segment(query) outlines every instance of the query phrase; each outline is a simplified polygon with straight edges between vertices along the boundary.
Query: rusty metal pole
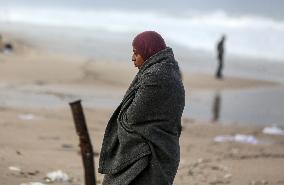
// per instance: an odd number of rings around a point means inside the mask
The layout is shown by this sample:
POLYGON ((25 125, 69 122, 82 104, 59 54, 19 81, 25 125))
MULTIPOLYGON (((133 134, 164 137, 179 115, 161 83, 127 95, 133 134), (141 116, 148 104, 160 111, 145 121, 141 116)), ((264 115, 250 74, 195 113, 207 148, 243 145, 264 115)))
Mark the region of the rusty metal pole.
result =
POLYGON ((85 177, 85 185, 96 185, 96 179, 94 167, 94 154, 87 127, 86 123, 85 118, 81 104, 81 100, 79 100, 69 103, 71 107, 72 112, 76 130, 78 137, 79 135, 81 152, 84 167, 85 177))

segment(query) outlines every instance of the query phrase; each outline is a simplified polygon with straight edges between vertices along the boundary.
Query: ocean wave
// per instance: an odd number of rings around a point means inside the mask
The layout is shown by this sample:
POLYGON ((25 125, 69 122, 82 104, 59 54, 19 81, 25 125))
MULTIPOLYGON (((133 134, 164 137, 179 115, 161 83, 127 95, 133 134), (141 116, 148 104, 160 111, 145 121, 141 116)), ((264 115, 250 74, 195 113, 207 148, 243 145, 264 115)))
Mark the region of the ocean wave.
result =
POLYGON ((284 61, 284 22, 266 18, 249 16, 237 17, 228 16, 227 12, 221 11, 217 11, 205 14, 184 14, 181 16, 176 16, 169 14, 143 11, 139 12, 135 11, 128 11, 109 9, 108 10, 98 9, 88 10, 56 8, 33 8, 16 7, 12 8, 0 8, 0 22, 26 23, 38 25, 68 27, 75 27, 94 30, 104 30, 112 32, 137 33, 146 30, 155 30, 159 32, 168 40, 189 48, 195 48, 213 52, 217 41, 222 34, 226 34, 228 38, 226 44, 227 52, 230 54, 245 56, 266 58, 275 60, 284 61))

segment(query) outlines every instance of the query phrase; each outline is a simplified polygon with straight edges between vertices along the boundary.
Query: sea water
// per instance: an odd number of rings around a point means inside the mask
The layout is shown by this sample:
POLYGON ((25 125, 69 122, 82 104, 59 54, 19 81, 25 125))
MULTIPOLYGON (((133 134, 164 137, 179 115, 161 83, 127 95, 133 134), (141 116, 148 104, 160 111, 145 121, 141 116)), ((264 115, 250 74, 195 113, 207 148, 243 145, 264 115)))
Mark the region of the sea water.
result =
POLYGON ((110 33, 113 35, 130 35, 129 39, 141 31, 148 30, 154 30, 159 32, 168 42, 176 44, 189 49, 197 49, 209 52, 215 52, 215 46, 222 34, 226 34, 227 38, 226 45, 226 54, 233 55, 266 59, 276 61, 284 62, 284 20, 275 19, 258 15, 232 15, 223 10, 214 10, 205 12, 189 11, 178 14, 161 11, 128 9, 117 9, 110 7, 104 9, 94 7, 84 8, 68 6, 64 7, 58 7, 44 6, 40 7, 26 6, 15 6, 14 7, 4 6, 0 6, 0 22, 10 23, 26 23, 32 25, 36 25, 66 28, 71 32, 77 28, 93 33, 88 35, 88 39, 92 40, 92 37, 97 38, 99 33, 100 38, 109 38, 103 33, 110 33))

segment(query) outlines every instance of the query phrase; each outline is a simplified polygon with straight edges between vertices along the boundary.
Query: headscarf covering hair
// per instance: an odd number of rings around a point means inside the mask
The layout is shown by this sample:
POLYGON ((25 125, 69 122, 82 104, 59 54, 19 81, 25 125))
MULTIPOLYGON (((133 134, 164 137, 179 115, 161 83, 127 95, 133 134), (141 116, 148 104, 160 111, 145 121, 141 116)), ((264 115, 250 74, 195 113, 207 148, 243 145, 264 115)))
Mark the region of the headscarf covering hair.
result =
POLYGON ((133 41, 132 44, 133 47, 137 50, 138 54, 140 54, 144 60, 145 61, 153 55, 166 48, 166 45, 164 40, 160 34, 154 31, 144 31, 136 36, 133 41))

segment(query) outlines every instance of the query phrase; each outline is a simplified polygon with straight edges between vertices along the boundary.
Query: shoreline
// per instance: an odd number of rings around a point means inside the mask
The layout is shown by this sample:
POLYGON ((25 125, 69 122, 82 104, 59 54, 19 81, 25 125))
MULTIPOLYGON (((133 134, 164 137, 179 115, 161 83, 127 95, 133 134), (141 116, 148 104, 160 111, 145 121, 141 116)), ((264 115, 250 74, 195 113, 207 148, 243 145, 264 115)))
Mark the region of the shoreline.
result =
MULTIPOLYGON (((34 51, 26 52, 21 50, 17 52, 5 55, 0 55, 0 95, 3 97, 0 101, 0 107, 29 108, 50 108, 50 109, 63 107, 71 101, 78 99, 82 99, 88 108, 115 108, 121 100, 126 90, 137 72, 132 63, 117 63, 109 61, 101 61, 84 57, 78 57, 53 54, 34 51)), ((255 124, 259 124, 260 119, 240 119, 250 113, 259 115, 264 113, 260 106, 266 106, 267 101, 263 101, 280 89, 279 93, 273 96, 272 97, 275 103, 271 113, 268 117, 267 125, 274 124, 268 120, 277 115, 275 124, 281 123, 282 118, 280 112, 284 107, 275 97, 279 97, 284 86, 277 82, 235 77, 226 77, 222 80, 216 80, 213 76, 203 73, 193 73, 189 71, 182 71, 186 94, 186 105, 184 115, 187 117, 199 120, 207 120, 216 119, 213 110, 214 106, 217 111, 218 120, 224 123, 237 123, 241 120, 255 124), (241 107, 247 103, 247 99, 254 99, 254 107, 246 109, 241 107), (236 112, 239 117, 231 116, 232 112, 236 112), (236 109, 231 108, 230 104, 235 105, 236 109), (260 97, 255 100, 256 95, 260 97), (244 110, 240 113, 238 109, 244 110), (265 91, 259 96, 261 91, 265 91), (260 105, 259 106, 259 102, 264 102, 260 105), (234 100, 238 97, 238 101, 234 100), (272 92, 265 92, 268 90, 272 92)))
MULTIPOLYGON (((1 63, 0 74, 2 81, 17 82, 27 82, 31 83, 36 77, 38 81, 46 81, 46 83, 55 84, 67 83, 69 84, 74 83, 74 84, 80 81, 87 84, 92 82, 117 86, 126 87, 138 71, 134 67, 132 63, 118 63, 111 61, 100 61, 93 59, 77 56, 79 57, 74 56, 70 57, 66 55, 60 55, 48 53, 36 52, 36 51, 28 53, 24 51, 24 55, 20 53, 2 54, 0 56, 1 63), (112 77, 113 73, 119 73, 116 78, 112 77), (30 73, 31 66, 34 69, 33 73, 30 73), (15 76, 16 72, 21 78, 15 76)), ((276 81, 264 80, 260 80, 252 78, 247 78, 235 76, 225 76, 224 79, 218 80, 214 78, 214 76, 207 73, 187 71, 182 69, 184 83, 186 87, 189 87, 194 90, 223 90, 246 89, 261 87, 283 86, 284 85, 276 81)))
MULTIPOLYGON (((97 30, 76 30, 79 32, 73 35, 69 28, 59 27, 53 27, 25 24, 23 23, 3 25, 3 36, 12 41, 18 42, 23 46, 27 47, 26 52, 34 51, 38 53, 55 53, 55 55, 59 55, 64 54, 65 56, 87 58, 85 60, 110 61, 124 65, 125 64, 131 63, 131 54, 132 50, 131 45, 131 34, 123 33, 117 33, 109 31, 97 30), (42 37, 43 33, 47 37, 42 37), (19 27, 22 30, 19 32, 19 27)), ((241 76, 250 79, 254 79, 274 81, 284 84, 283 71, 284 64, 283 61, 269 59, 257 57, 250 57, 233 55, 225 54, 225 77, 235 76, 236 77, 241 76)), ((215 50, 207 51, 194 48, 187 48, 174 42, 170 42, 169 45, 172 46, 176 55, 176 59, 178 60, 181 68, 192 73, 197 73, 214 74, 217 62, 215 54, 215 50)))

